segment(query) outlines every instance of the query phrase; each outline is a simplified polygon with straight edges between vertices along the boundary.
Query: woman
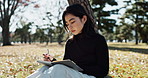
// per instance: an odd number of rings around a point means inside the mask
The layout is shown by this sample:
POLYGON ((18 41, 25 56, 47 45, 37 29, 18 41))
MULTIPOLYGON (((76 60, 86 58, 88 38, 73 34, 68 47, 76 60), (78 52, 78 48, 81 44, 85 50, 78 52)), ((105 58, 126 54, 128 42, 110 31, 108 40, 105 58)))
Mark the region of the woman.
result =
MULTIPOLYGON (((83 7, 79 4, 75 4, 68 7, 67 7, 62 16, 64 27, 67 31, 72 33, 73 35, 73 37, 69 39, 66 43, 64 59, 69 59, 73 61, 85 71, 81 71, 83 72, 76 71, 63 65, 55 65, 51 67, 47 67, 47 66, 40 69, 32 75, 33 76, 27 77, 30 78, 34 77, 33 75, 37 75, 39 76, 36 78, 46 78, 45 75, 48 78, 104 78, 108 73, 109 67, 109 63, 108 48, 105 40, 104 37, 96 33, 94 29, 94 25, 85 11, 83 7), (41 73, 42 71, 42 75, 41 73), (39 75, 40 74, 40 77, 39 75), (59 77, 58 76, 59 74, 59 77)), ((44 55, 44 60, 49 61, 56 60, 49 55, 44 55)))

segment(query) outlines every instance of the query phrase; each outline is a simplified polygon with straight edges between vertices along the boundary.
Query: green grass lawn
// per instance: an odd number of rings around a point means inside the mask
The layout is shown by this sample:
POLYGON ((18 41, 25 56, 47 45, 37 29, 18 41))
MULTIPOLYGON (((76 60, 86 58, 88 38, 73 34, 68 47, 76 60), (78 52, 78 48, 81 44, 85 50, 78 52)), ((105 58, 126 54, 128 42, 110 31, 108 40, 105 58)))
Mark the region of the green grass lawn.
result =
MULTIPOLYGON (((52 43, 47 46, 43 44, 30 44, 32 45, 26 44, 18 44, 11 46, 0 47, 0 78, 24 78, 35 71, 35 70, 39 68, 44 65, 35 62, 38 60, 39 60, 43 59, 42 54, 47 52, 47 48, 48 49, 50 50, 50 54, 59 60, 62 60, 64 51, 64 46, 58 45, 56 44, 58 43, 52 43)), ((144 44, 135 45, 134 43, 108 43, 109 47, 110 64, 110 68, 109 75, 114 78, 148 78, 148 45, 144 44)))

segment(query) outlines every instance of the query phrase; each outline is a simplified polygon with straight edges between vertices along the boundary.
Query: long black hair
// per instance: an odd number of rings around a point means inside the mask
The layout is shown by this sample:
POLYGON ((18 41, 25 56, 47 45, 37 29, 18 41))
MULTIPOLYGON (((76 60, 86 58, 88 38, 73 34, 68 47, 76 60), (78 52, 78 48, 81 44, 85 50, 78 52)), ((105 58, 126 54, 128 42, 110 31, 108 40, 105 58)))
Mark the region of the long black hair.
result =
POLYGON ((67 32, 68 30, 65 19, 65 17, 67 14, 71 14, 75 16, 80 18, 81 20, 85 14, 86 17, 87 15, 87 21, 85 23, 81 33, 82 34, 85 36, 91 36, 97 33, 95 32, 94 27, 95 26, 86 12, 83 6, 79 4, 74 4, 69 6, 68 6, 64 12, 63 13, 62 18, 64 26, 64 27, 66 30, 67 32))

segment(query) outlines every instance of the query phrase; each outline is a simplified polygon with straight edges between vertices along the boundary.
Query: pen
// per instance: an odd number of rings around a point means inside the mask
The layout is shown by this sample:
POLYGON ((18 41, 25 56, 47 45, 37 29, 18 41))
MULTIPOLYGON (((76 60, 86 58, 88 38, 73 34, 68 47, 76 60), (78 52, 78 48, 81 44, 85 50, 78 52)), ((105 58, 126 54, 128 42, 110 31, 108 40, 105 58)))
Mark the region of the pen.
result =
POLYGON ((49 49, 47 49, 47 54, 49 54, 49 49))

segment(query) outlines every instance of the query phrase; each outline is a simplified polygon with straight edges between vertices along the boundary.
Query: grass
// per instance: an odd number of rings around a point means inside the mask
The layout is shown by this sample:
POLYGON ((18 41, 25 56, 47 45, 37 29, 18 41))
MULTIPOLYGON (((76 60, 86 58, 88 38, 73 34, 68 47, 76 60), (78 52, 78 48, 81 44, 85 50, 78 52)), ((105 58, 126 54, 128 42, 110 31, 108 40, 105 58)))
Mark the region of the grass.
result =
MULTIPOLYGON (((12 46, 8 46, 0 47, 0 78, 24 78, 35 71, 35 70, 39 68, 44 65, 35 62, 38 60, 44 59, 42 58, 42 54, 47 52, 47 49, 49 49, 51 55, 58 59, 58 60, 62 60, 64 51, 64 46, 58 45, 56 44, 58 43, 52 43, 47 46, 44 44, 30 44, 32 45, 26 44, 16 44, 12 46)), ((114 78, 148 78, 148 56, 148 47, 146 44, 142 44, 136 45, 133 43, 108 43, 109 47, 110 64, 110 68, 109 75, 114 78)))
POLYGON ((133 43, 127 43, 129 44, 123 43, 109 43, 108 46, 109 44, 110 54, 110 76, 111 76, 115 78, 148 78, 148 59, 147 61, 148 57, 148 46, 146 44, 142 44, 136 45, 133 43))

